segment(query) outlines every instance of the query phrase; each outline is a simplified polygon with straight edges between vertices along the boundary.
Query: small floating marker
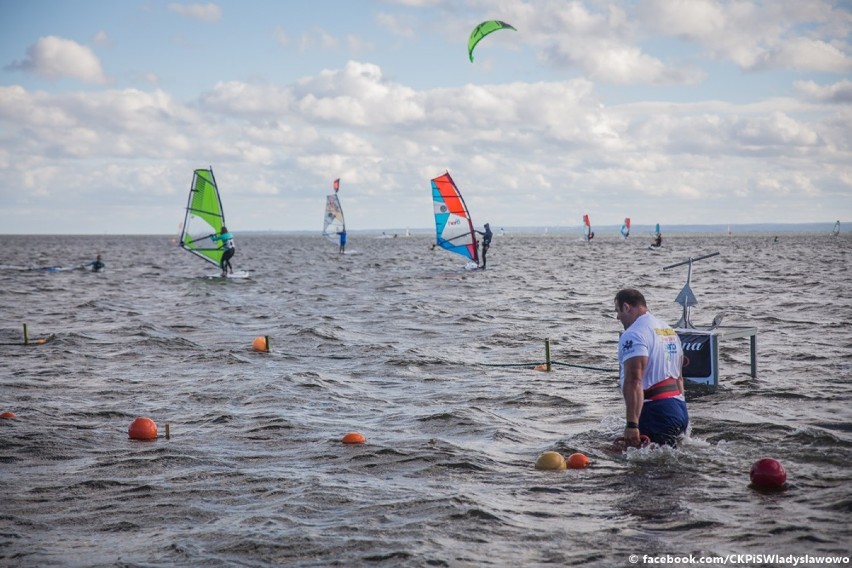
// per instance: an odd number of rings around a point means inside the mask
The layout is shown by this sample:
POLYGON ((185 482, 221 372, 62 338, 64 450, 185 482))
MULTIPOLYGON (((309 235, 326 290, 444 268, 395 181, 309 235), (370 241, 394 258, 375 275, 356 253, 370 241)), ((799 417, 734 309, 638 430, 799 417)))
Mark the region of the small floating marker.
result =
POLYGON ((567 466, 564 458, 560 453, 553 451, 548 451, 541 454, 537 460, 535 466, 536 469, 541 470, 565 470, 567 466))
POLYGON ((540 371, 547 372, 549 371, 547 364, 539 364, 534 367, 535 372, 536 371, 540 371))
POLYGON ((265 352, 269 352, 269 343, 268 336, 260 336, 255 338, 253 342, 252 347, 255 351, 265 352))
POLYGON ((752 466, 750 472, 750 478, 753 485, 763 488, 769 488, 773 489, 783 487, 786 481, 786 472, 784 467, 779 461, 772 458, 764 458, 755 462, 752 466))
POLYGON ((350 432, 345 434, 341 440, 342 443, 347 444, 362 444, 366 442, 366 438, 363 434, 356 432, 350 432))
POLYGON ((567 467, 571 469, 582 469, 588 467, 590 463, 590 459, 582 453, 573 453, 567 458, 566 463, 567 467))
POLYGON ((5 412, 0 413, 0 418, 5 419, 15 419, 17 415, 13 412, 9 411, 5 411, 5 412))
POLYGON ((131 424, 128 430, 128 434, 131 439, 146 440, 157 439, 157 425, 152 419, 145 417, 137 417, 131 424))

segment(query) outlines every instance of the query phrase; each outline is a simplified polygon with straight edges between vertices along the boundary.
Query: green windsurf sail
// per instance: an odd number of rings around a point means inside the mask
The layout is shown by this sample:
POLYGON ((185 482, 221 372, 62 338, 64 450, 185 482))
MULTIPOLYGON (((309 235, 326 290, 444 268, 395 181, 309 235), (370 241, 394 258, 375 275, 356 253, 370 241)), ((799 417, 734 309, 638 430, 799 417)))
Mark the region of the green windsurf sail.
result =
POLYGON ((182 248, 218 267, 225 250, 221 241, 215 241, 210 238, 220 233, 225 222, 223 208, 212 168, 195 170, 189 195, 180 243, 182 248))

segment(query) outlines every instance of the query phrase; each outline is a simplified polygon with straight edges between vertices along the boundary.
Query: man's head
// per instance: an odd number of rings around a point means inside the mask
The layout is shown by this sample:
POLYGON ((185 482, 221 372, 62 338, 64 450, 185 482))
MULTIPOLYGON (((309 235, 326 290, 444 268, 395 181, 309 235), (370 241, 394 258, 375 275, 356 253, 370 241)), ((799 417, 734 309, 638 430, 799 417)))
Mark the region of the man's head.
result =
POLYGON ((642 293, 635 289, 628 288, 620 290, 616 295, 614 302, 615 303, 616 317, 622 324, 625 330, 639 317, 647 312, 647 306, 646 301, 642 293))

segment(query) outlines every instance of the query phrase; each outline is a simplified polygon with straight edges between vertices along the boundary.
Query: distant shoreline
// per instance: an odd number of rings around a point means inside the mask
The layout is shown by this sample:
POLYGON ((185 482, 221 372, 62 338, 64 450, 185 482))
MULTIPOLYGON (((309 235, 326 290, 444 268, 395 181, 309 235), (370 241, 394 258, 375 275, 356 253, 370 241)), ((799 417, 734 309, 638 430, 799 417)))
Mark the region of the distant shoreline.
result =
MULTIPOLYGON (((764 223, 747 224, 677 225, 661 225, 661 232, 666 237, 675 237, 681 235, 728 236, 729 227, 731 236, 760 236, 770 234, 831 234, 835 221, 819 223, 780 224, 764 223)), ((500 237, 502 230, 507 235, 537 235, 541 234, 568 235, 582 235, 583 227, 579 225, 571 226, 512 227, 508 226, 499 227, 493 222, 495 237, 500 237)), ((434 235, 434 227, 426 228, 404 228, 348 230, 349 236, 383 236, 405 238, 407 230, 413 236, 434 235)), ((140 236, 175 237, 175 234, 107 233, 6 233, 2 236, 140 236)), ((234 235, 282 235, 321 236, 321 227, 314 230, 233 230, 234 235)), ((593 226, 593 231, 599 236, 620 236, 621 224, 593 226)), ((640 238, 653 234, 655 229, 654 225, 634 224, 631 228, 631 237, 640 238)), ((849 232, 848 227, 841 222, 841 235, 849 232)))

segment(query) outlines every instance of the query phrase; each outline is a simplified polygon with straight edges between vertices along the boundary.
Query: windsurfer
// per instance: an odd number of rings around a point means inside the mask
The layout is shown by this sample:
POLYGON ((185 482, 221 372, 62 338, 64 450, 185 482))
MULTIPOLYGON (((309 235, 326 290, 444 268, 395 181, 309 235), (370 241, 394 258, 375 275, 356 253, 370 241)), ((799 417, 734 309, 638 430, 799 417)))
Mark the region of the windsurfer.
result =
POLYGON ((649 312, 644 296, 636 289, 622 289, 616 295, 614 300, 617 317, 625 329, 619 340, 618 353, 620 368, 620 383, 626 406, 626 426, 624 432, 624 441, 629 445, 639 446, 641 435, 646 435, 655 443, 675 446, 680 436, 684 434, 688 425, 688 413, 685 400, 682 371, 683 351, 679 337, 672 328, 649 312))
POLYGON ((481 246, 481 256, 482 258, 481 269, 484 270, 486 269, 486 256, 487 252, 490 247, 491 242, 493 235, 489 223, 484 223, 484 231, 475 231, 483 236, 481 246))
POLYGON ((345 250, 346 241, 347 237, 345 229, 343 230, 338 232, 339 238, 339 254, 344 254, 345 250))
POLYGON ((662 237, 660 233, 656 233, 654 241, 652 244, 653 247, 660 247, 662 243, 662 237))
POLYGON ((234 273, 230 261, 230 259, 235 255, 235 248, 233 236, 223 224, 220 234, 209 237, 214 241, 222 241, 224 249, 223 255, 220 261, 220 267, 222 271, 221 277, 226 277, 230 273, 234 273))

